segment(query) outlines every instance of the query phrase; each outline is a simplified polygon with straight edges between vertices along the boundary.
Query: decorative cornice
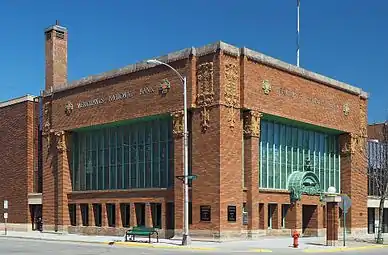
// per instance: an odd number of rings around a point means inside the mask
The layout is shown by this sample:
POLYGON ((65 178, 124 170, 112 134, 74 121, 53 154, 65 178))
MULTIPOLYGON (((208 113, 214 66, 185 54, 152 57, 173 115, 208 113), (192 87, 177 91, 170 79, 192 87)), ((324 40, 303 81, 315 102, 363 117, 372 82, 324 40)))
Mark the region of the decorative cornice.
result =
POLYGON ((36 97, 32 95, 27 94, 27 95, 20 97, 11 99, 6 101, 0 102, 0 108, 1 108, 16 104, 28 101, 33 102, 34 102, 36 97))
MULTIPOLYGON (((239 48, 229 44, 220 41, 215 43, 206 45, 198 48, 191 47, 155 58, 166 63, 170 63, 176 61, 189 58, 191 56, 201 56, 214 53, 220 51, 229 55, 236 56, 242 55, 253 61, 279 69, 302 77, 314 81, 318 82, 331 87, 345 91, 352 94, 358 95, 362 98, 366 99, 370 96, 361 89, 350 85, 327 77, 304 69, 271 57, 247 48, 239 48)), ((126 66, 122 68, 100 74, 87 77, 74 82, 61 85, 54 88, 53 92, 45 91, 44 96, 74 88, 109 79, 154 67, 155 65, 146 63, 146 60, 138 63, 126 66)))

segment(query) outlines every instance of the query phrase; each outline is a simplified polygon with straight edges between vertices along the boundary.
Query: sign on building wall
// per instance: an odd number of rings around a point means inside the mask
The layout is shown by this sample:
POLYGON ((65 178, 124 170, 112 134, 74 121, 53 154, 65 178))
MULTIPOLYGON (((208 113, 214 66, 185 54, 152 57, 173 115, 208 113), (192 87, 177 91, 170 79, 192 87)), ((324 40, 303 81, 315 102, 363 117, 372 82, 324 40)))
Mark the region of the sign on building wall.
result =
POLYGON ((203 221, 211 221, 211 206, 200 206, 200 220, 203 221))
POLYGON ((236 206, 228 206, 228 221, 231 222, 236 222, 236 206))

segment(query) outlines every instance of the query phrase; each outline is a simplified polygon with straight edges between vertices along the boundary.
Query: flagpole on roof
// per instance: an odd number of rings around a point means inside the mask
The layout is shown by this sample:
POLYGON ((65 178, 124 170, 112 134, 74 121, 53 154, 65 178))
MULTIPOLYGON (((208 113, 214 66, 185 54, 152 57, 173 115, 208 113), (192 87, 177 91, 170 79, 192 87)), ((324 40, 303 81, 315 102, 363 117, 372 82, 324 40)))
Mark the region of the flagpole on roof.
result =
POLYGON ((300 52, 298 51, 300 51, 299 36, 299 23, 300 7, 300 0, 297 0, 297 64, 298 68, 300 66, 299 63, 300 52))

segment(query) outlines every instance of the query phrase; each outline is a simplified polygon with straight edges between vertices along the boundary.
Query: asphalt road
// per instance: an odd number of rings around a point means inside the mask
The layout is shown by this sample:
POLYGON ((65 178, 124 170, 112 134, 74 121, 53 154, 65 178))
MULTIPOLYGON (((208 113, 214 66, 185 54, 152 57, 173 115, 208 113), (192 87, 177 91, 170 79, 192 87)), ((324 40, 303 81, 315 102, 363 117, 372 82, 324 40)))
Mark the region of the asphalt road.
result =
MULTIPOLYGON (((223 255, 228 253, 228 251, 197 251, 177 249, 164 249, 129 247, 114 246, 104 245, 63 242, 59 242, 35 240, 20 239, 4 238, 0 238, 0 255, 22 254, 35 255, 50 255, 54 254, 59 255, 122 255, 145 255, 152 254, 163 255, 186 254, 206 254, 223 255)), ((357 251, 336 252, 331 252, 331 254, 340 254, 359 255, 363 254, 368 255, 372 254, 373 255, 388 254, 388 248, 384 249, 372 249, 357 251)), ((271 254, 309 254, 302 251, 292 250, 273 250, 271 254)), ((257 252, 230 252, 230 254, 254 254, 257 252)))

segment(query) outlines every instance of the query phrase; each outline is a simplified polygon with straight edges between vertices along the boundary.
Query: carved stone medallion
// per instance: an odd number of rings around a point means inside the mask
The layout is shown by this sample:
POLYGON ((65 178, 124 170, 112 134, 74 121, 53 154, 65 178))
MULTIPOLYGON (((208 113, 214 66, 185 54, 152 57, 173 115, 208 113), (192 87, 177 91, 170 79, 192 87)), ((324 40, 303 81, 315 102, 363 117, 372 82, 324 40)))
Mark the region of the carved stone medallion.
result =
POLYGON ((262 83, 262 88, 264 92, 264 94, 268 95, 271 91, 272 87, 270 82, 268 81, 270 80, 263 80, 262 83))
POLYGON ((350 108, 348 103, 345 103, 343 106, 343 112, 345 116, 348 116, 350 111, 350 108))
POLYGON ((65 106, 65 114, 68 116, 71 114, 74 108, 73 104, 69 101, 68 101, 65 106))

